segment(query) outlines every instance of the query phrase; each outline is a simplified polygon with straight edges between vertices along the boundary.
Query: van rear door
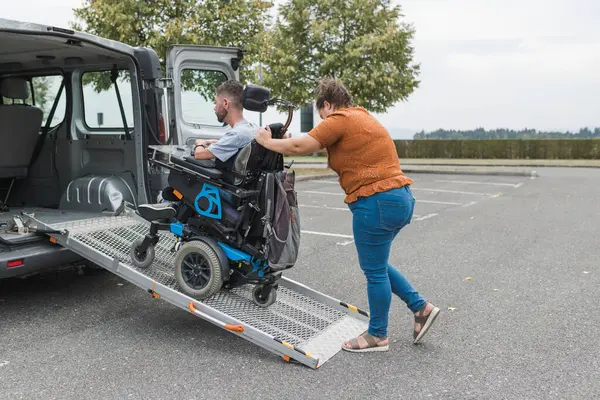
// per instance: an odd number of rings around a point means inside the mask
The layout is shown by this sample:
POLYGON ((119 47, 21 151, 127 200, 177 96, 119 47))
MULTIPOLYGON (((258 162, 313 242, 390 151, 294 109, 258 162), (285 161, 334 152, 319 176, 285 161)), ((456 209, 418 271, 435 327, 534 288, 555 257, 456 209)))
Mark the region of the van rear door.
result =
POLYGON ((169 129, 169 133, 173 138, 172 144, 193 144, 196 138, 208 139, 212 138, 217 139, 223 135, 227 129, 223 123, 219 123, 214 112, 214 95, 216 87, 221 83, 229 79, 239 79, 239 67, 243 54, 240 49, 219 47, 186 45, 177 45, 169 48, 166 57, 167 98, 169 129))

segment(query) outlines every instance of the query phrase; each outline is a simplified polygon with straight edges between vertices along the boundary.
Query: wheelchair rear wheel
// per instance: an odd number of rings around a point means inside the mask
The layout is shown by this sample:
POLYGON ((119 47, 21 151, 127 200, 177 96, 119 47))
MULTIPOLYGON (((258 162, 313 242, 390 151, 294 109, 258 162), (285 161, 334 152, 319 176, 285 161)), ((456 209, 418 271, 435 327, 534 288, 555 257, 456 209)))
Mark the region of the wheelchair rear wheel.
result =
POLYGON ((175 259, 175 277, 178 285, 182 292, 191 297, 201 299, 210 297, 218 293, 222 287, 223 283, 222 272, 220 262, 217 254, 209 245, 202 241, 194 240, 183 244, 179 250, 175 259))

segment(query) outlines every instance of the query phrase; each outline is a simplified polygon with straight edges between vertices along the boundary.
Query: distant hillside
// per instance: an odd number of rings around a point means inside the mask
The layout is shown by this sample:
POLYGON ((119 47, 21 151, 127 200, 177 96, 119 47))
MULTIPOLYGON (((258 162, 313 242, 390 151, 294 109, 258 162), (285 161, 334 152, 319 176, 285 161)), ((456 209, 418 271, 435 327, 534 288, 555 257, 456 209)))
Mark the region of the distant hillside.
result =
POLYGON ((506 129, 487 130, 480 128, 473 130, 447 130, 441 129, 431 132, 422 131, 413 135, 413 139, 506 139, 520 139, 524 138, 531 139, 543 139, 547 138, 558 139, 585 139, 596 138, 600 139, 600 127, 592 130, 588 128, 583 128, 576 132, 542 131, 537 131, 534 129, 524 129, 519 131, 506 129))

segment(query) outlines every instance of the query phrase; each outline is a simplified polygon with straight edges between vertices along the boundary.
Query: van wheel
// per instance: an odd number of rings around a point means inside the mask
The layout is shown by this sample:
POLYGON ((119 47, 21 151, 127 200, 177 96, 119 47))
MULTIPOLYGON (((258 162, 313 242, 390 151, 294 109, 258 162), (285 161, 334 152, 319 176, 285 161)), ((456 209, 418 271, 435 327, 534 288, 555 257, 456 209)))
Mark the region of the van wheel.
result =
POLYGON ((210 297, 218 293, 221 289, 223 285, 222 271, 219 259, 217 254, 209 245, 202 241, 196 240, 183 244, 180 248, 175 259, 175 277, 178 285, 182 292, 191 297, 198 299, 202 299, 210 297))
POLYGON ((139 239, 134 242, 131 248, 130 257, 134 266, 138 268, 143 269, 148 268, 153 262, 155 258, 155 249, 153 244, 149 244, 146 250, 143 252, 140 248, 143 242, 143 239, 139 239))

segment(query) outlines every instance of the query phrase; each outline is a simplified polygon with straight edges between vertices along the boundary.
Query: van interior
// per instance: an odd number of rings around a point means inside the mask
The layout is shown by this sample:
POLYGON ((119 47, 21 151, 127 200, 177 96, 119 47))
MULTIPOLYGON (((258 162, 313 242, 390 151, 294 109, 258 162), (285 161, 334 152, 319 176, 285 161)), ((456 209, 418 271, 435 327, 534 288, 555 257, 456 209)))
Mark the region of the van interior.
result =
POLYGON ((124 201, 136 205, 145 196, 143 178, 140 174, 142 130, 140 113, 133 112, 140 107, 139 90, 131 57, 111 49, 47 32, 37 34, 0 31, 0 240, 3 244, 23 242, 34 238, 36 234, 27 234, 27 228, 15 224, 14 217, 23 212, 46 215, 45 220, 49 223, 90 217, 97 214, 116 212, 124 201))

